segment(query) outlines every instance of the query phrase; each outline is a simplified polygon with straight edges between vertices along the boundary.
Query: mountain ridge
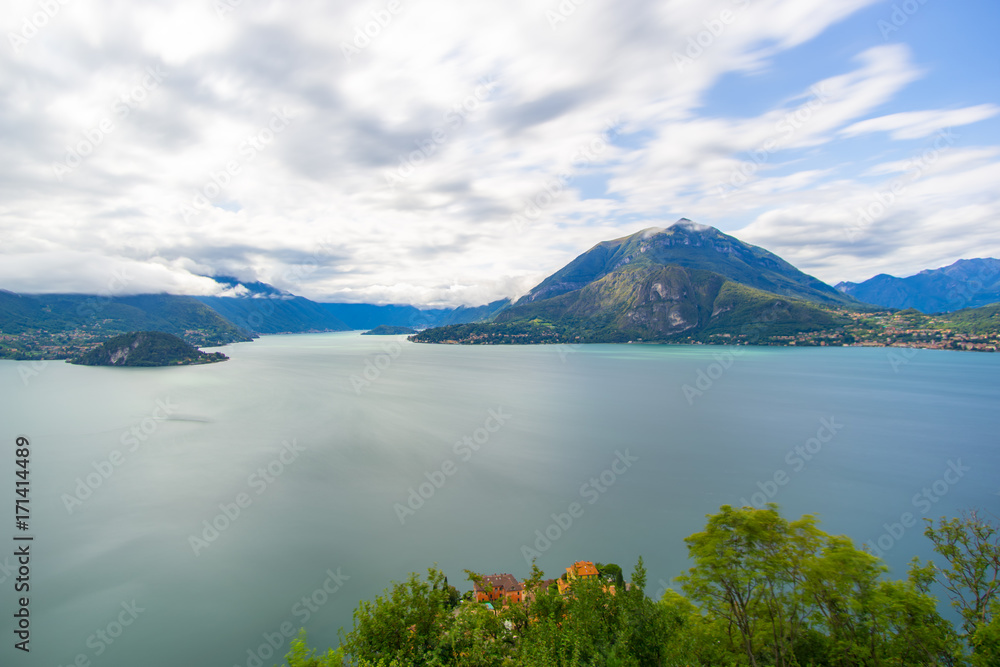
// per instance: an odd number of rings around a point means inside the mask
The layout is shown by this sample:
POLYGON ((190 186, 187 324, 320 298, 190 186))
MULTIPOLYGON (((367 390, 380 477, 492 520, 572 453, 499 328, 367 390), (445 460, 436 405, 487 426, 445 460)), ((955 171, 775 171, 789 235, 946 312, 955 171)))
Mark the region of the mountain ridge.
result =
POLYGON ((854 304, 855 300, 814 277, 800 271, 785 260, 765 249, 745 243, 712 227, 683 218, 667 228, 650 227, 627 236, 600 242, 545 279, 517 301, 516 305, 560 295, 578 289, 628 264, 663 265, 677 265, 692 269, 710 270, 734 281, 774 294, 830 304, 854 304))
POLYGON ((1000 260, 992 258, 959 259, 949 266, 923 270, 913 275, 901 278, 887 274, 879 274, 861 283, 843 282, 837 284, 837 289, 861 301, 885 307, 902 309, 913 308, 925 313, 952 312, 963 309, 981 307, 1000 301, 1000 260))

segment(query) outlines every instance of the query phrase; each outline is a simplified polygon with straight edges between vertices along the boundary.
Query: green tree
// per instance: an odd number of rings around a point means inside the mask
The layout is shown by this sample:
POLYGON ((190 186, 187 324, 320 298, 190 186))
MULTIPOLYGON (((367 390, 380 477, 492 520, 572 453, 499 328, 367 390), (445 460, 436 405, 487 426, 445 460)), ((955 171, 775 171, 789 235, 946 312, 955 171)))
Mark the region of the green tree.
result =
POLYGON ((615 585, 617 589, 622 590, 625 584, 623 572, 621 567, 614 563, 603 564, 601 563, 594 563, 601 577, 607 581, 615 585))
POLYGON ((354 628, 342 637, 342 647, 353 660, 375 663, 397 661, 403 664, 422 664, 434 654, 443 636, 448 630, 453 620, 451 612, 451 594, 444 574, 435 568, 430 568, 424 581, 412 573, 406 582, 396 583, 373 601, 361 601, 354 613, 354 628))
POLYGON ((952 604, 962 616, 965 638, 972 650, 972 662, 977 665, 1000 665, 1000 625, 995 612, 1000 606, 1000 530, 995 522, 986 520, 973 510, 958 518, 941 518, 936 527, 930 519, 924 533, 934 543, 934 550, 947 560, 947 567, 937 567, 932 563, 928 564, 949 594, 952 604))
POLYGON ((776 504, 769 504, 766 509, 721 507, 718 514, 710 515, 706 530, 686 538, 690 555, 696 565, 679 579, 685 592, 695 600, 709 616, 723 620, 736 630, 738 636, 731 634, 731 641, 738 641, 751 665, 758 666, 760 653, 770 652, 775 665, 794 664, 793 648, 804 617, 799 590, 802 583, 804 560, 813 549, 819 534, 813 517, 808 515, 790 524, 779 515, 776 504))
POLYGON ((341 667, 343 663, 343 652, 339 650, 335 651, 331 649, 323 656, 316 656, 315 651, 309 649, 307 645, 307 637, 306 630, 302 628, 296 638, 291 641, 289 653, 285 657, 287 664, 291 667, 341 667))

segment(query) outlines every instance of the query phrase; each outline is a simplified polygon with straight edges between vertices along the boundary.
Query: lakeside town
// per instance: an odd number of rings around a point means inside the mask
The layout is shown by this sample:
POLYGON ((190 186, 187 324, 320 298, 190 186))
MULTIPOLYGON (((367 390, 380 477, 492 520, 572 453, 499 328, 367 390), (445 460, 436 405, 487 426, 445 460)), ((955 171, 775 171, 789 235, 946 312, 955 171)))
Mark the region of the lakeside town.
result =
POLYGON ((711 343, 739 344, 744 343, 784 346, 833 346, 888 347, 995 352, 1000 348, 1000 330, 979 326, 966 326, 955 321, 953 314, 927 315, 910 310, 869 313, 845 311, 841 313, 852 321, 839 329, 800 333, 792 335, 767 335, 765 330, 760 332, 754 331, 744 334, 714 334, 709 337, 711 343))

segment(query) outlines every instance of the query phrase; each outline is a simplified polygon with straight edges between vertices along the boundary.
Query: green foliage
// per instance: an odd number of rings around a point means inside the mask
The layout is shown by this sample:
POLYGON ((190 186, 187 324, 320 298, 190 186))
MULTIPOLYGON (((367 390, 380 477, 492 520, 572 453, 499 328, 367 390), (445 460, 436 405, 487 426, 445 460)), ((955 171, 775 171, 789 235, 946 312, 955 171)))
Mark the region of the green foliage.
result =
POLYGON ((947 560, 947 567, 936 567, 931 562, 927 566, 949 593, 952 604, 962 616, 965 636, 973 652, 972 661, 975 665, 1000 665, 1000 624, 996 612, 1000 605, 1000 529, 995 522, 984 519, 974 510, 961 517, 949 519, 942 517, 936 527, 929 519, 924 534, 934 543, 934 550, 947 560))
POLYGON ((690 554, 696 565, 681 579, 684 589, 711 619, 719 619, 736 629, 728 649, 741 652, 749 665, 797 665, 805 661, 835 665, 874 664, 948 664, 957 650, 956 636, 936 611, 936 600, 926 592, 926 577, 918 568, 907 582, 882 580, 886 568, 875 556, 856 549, 849 538, 829 535, 817 529, 815 517, 807 515, 796 521, 785 521, 772 503, 766 509, 721 507, 719 514, 710 516, 706 530, 687 539, 690 554))
POLYGON ((307 645, 307 634, 303 627, 295 639, 291 641, 289 653, 285 657, 288 667, 340 667, 343 663, 343 652, 339 650, 335 651, 331 648, 324 656, 317 656, 314 651, 310 650, 307 645))
MULTIPOLYGON (((328 667, 343 658, 356 667, 433 666, 652 667, 736 665, 756 667, 955 665, 1000 665, 1000 622, 997 618, 997 527, 972 515, 928 527, 927 534, 950 565, 942 569, 914 561, 906 580, 886 580, 886 567, 876 556, 856 548, 849 538, 822 532, 811 514, 790 522, 781 516, 774 504, 763 509, 723 507, 708 518, 705 530, 686 538, 693 566, 680 580, 687 597, 668 589, 657 602, 645 596, 646 571, 641 557, 635 565, 629 586, 618 585, 622 569, 614 564, 597 564, 600 577, 570 579, 567 595, 541 585, 545 574, 534 564, 525 588, 532 593, 530 604, 497 604, 497 612, 470 600, 459 602, 441 571, 431 568, 424 580, 415 575, 356 609, 354 629, 343 638, 341 652, 318 658, 306 648, 304 634, 291 647, 289 666, 328 667), (967 650, 951 625, 937 613, 937 600, 929 593, 936 576, 946 585, 966 621, 967 650)), ((480 575, 466 571, 471 581, 482 581, 480 575)))
POLYGON ((435 568, 430 568, 424 581, 413 573, 406 582, 396 583, 373 601, 362 601, 354 613, 354 628, 342 638, 342 648, 353 658, 374 663, 398 661, 402 664, 423 664, 435 656, 452 621, 450 604, 452 598, 445 575, 435 568))
POLYGON ((961 333, 970 334, 992 334, 1000 331, 1000 302, 982 307, 963 310, 948 314, 945 318, 948 322, 948 326, 961 333))
POLYGON ((75 364, 95 366, 114 366, 147 367, 212 363, 229 359, 223 353, 204 353, 176 336, 160 332, 151 331, 127 333, 113 338, 92 350, 70 361, 75 364))

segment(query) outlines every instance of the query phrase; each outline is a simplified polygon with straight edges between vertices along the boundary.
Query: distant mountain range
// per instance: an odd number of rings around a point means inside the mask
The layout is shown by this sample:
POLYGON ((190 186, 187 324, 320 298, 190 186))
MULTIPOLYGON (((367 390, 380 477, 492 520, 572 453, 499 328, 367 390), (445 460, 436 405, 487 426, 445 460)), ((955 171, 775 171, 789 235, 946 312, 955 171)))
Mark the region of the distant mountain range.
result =
POLYGON ((347 303, 321 303, 297 296, 262 282, 242 282, 230 276, 215 276, 214 280, 227 289, 231 296, 194 297, 214 310, 229 321, 251 334, 295 333, 371 329, 381 325, 421 328, 479 321, 487 319, 511 304, 508 298, 482 306, 435 309, 422 309, 409 305, 383 305, 347 303))
POLYGON ((904 278, 881 274, 861 283, 841 282, 836 286, 838 290, 861 301, 886 307, 899 309, 914 308, 925 313, 951 312, 962 309, 979 307, 1000 301, 1000 260, 991 258, 978 258, 958 261, 949 266, 931 270, 925 270, 915 275, 904 278))
POLYGON ((322 303, 318 305, 346 323, 350 329, 371 329, 380 325, 403 326, 414 328, 421 328, 439 326, 450 324, 474 322, 487 320, 511 304, 510 299, 502 299, 482 306, 474 307, 461 306, 449 309, 427 309, 423 310, 411 305, 385 305, 338 303, 322 303))
MULTIPOLYGON (((668 228, 652 228, 595 245, 541 282, 515 303, 506 298, 478 307, 422 309, 409 305, 318 303, 259 281, 243 282, 232 276, 214 276, 227 296, 196 297, 169 295, 110 297, 68 294, 20 295, 0 290, 0 355, 7 358, 64 358, 77 355, 111 336, 137 331, 157 331, 177 335, 195 346, 212 346, 247 340, 262 334, 340 331, 384 326, 423 329, 413 340, 433 342, 620 342, 632 340, 686 342, 789 340, 804 333, 839 331, 835 344, 850 340, 857 326, 870 334, 865 314, 881 307, 937 313, 1000 302, 1000 259, 972 259, 905 278, 881 275, 859 284, 843 282, 835 288, 801 271, 775 254, 683 217, 668 228)), ((993 327, 994 311, 961 315, 993 327)))
POLYGON ((195 346, 216 346, 251 340, 261 334, 341 331, 389 325, 416 328, 484 320, 511 304, 507 299, 482 306, 423 310, 407 305, 390 305, 318 303, 282 290, 263 282, 242 282, 230 276, 219 276, 214 278, 230 296, 197 297, 161 294, 113 297, 81 294, 21 294, 0 290, 0 358, 29 359, 74 358, 108 338, 131 332, 152 331, 172 334, 195 346))

